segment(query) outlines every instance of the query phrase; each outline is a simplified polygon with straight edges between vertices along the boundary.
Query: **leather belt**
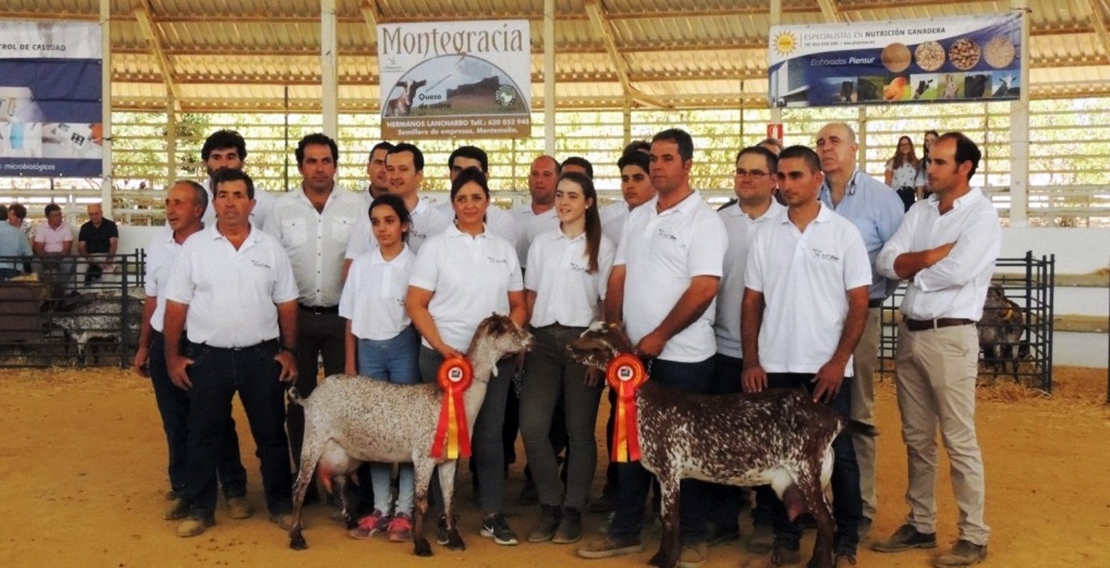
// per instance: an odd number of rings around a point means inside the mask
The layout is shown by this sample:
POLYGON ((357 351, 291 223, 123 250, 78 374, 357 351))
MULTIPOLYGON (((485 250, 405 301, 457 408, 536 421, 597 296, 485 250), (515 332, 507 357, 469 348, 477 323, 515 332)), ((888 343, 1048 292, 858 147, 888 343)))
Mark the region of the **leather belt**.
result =
POLYGON ((318 315, 323 314, 338 314, 339 309, 337 305, 335 306, 319 307, 321 306, 309 306, 302 304, 298 304, 301 310, 310 312, 318 315))
POLYGON ((870 299, 868 305, 868 307, 872 309, 874 308, 878 308, 882 307, 885 302, 885 299, 870 299))
POLYGON ((918 320, 907 318, 903 319, 908 330, 913 332, 957 326, 966 325, 971 325, 975 323, 973 320, 964 318, 940 318, 932 320, 918 320))

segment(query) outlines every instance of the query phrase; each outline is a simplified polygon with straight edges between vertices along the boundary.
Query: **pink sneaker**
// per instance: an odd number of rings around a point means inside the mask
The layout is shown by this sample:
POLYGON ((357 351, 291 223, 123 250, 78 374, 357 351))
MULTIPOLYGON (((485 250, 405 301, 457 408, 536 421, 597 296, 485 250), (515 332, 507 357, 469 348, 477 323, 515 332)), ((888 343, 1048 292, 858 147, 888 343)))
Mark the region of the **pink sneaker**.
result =
POLYGON ((359 539, 368 539, 377 533, 386 531, 391 525, 391 519, 378 510, 374 510, 371 515, 366 516, 359 520, 358 525, 348 531, 348 535, 352 538, 359 539))
POLYGON ((411 517, 403 513, 396 513, 388 525, 389 542, 407 542, 413 539, 412 531, 413 526, 411 517))

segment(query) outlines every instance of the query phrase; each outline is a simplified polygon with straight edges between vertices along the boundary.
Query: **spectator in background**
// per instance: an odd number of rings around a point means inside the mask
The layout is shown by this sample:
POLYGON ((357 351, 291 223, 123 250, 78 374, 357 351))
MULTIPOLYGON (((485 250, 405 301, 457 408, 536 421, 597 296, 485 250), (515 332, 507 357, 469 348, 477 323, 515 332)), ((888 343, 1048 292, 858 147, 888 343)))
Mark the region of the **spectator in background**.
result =
MULTIPOLYGON (((0 223, 0 258, 7 257, 28 257, 33 254, 29 243, 22 231, 9 223, 0 223)), ((0 261, 0 281, 7 280, 20 274, 23 263, 12 260, 0 261)), ((0 205, 0 217, 6 218, 9 213, 8 207, 0 205)))
POLYGON ((775 137, 767 137, 756 145, 769 151, 776 156, 779 156, 784 148, 783 143, 775 137))
POLYGON ((565 159, 562 164, 561 173, 574 172, 580 172, 584 174, 592 180, 594 176, 593 167, 591 162, 585 158, 580 156, 572 156, 565 159))
POLYGON ((930 149, 939 136, 938 132, 934 130, 925 131, 923 146, 924 150, 921 158, 918 164, 918 172, 916 182, 916 200, 920 201, 928 197, 932 192, 928 190, 928 179, 926 170, 930 149))
POLYGON ((110 271, 118 245, 119 235, 116 224, 111 220, 104 217, 101 204, 90 204, 87 208, 89 220, 80 227, 78 238, 80 255, 88 261, 88 265, 84 280, 86 285, 101 278, 104 271, 110 271), (98 255, 94 260, 93 255, 98 255), (99 262, 103 258, 103 263, 99 262))
POLYGON ((58 299, 65 295, 66 289, 74 273, 75 265, 71 258, 74 235, 72 227, 64 221, 61 207, 53 202, 43 209, 47 220, 40 224, 34 232, 33 243, 34 256, 39 257, 40 279, 49 287, 52 298, 58 299))
MULTIPOLYGON (((22 204, 18 203, 13 203, 8 207, 6 217, 8 224, 15 228, 19 229, 30 246, 32 235, 32 228, 31 224, 25 221, 27 213, 26 207, 22 204)), ((28 273, 32 272, 32 268, 30 262, 23 262, 23 272, 28 273)))
POLYGON ((908 211, 915 201, 917 191, 916 186, 918 175, 918 164, 912 140, 907 136, 901 136, 899 140, 894 156, 886 162, 884 183, 896 191, 904 206, 904 210, 908 211))

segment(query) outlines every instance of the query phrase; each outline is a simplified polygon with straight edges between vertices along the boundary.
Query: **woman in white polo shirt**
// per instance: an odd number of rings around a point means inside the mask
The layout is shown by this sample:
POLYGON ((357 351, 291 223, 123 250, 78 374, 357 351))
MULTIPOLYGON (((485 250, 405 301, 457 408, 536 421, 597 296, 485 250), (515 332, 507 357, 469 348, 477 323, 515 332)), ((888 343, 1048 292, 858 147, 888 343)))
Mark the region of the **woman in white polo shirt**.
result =
MULTIPOLYGON (((455 220, 443 233, 430 238, 421 246, 410 280, 405 305, 414 325, 423 338, 419 362, 423 382, 435 382, 439 366, 445 358, 463 355, 479 323, 493 312, 507 315, 519 325, 524 325, 527 317, 521 272, 515 248, 510 242, 487 231, 484 220, 491 201, 485 175, 475 168, 467 168, 453 180, 450 194, 455 220)), ((502 516, 504 451, 501 435, 513 362, 507 359, 499 363, 496 375, 490 378, 485 399, 472 431, 472 452, 477 464, 477 478, 480 489, 479 503, 484 513, 480 534, 502 545, 515 545, 519 540, 502 516)), ((444 533, 436 538, 442 543, 447 540, 444 533)))
POLYGON ((529 542, 551 541, 558 544, 576 543, 581 537, 581 514, 588 501, 597 458, 594 430, 601 391, 604 386, 600 373, 587 373, 585 366, 568 361, 564 355, 565 346, 576 339, 599 315, 616 248, 602 233, 594 186, 590 178, 578 171, 561 175, 555 195, 555 207, 560 223, 559 228, 538 235, 530 247, 525 278, 525 297, 536 343, 526 360, 520 403, 521 428, 529 463, 541 502, 541 514, 537 527, 529 536, 529 542), (548 435, 560 397, 564 399, 568 440, 568 471, 565 492, 560 483, 556 456, 548 435))
MULTIPOLYGON (((383 194, 372 201, 369 210, 370 224, 378 246, 353 260, 339 303, 339 315, 346 319, 346 353, 345 372, 398 384, 416 384, 421 381, 418 367, 419 337, 404 309, 403 303, 411 270, 416 257, 405 243, 412 225, 410 215, 401 198, 395 195, 383 194)), ((397 502, 393 508, 390 481, 390 464, 371 463, 370 473, 375 501, 372 513, 360 520, 358 526, 348 531, 351 537, 362 539, 387 530, 390 542, 406 542, 412 539, 412 514, 414 502, 414 476, 412 463, 400 464, 397 502)))

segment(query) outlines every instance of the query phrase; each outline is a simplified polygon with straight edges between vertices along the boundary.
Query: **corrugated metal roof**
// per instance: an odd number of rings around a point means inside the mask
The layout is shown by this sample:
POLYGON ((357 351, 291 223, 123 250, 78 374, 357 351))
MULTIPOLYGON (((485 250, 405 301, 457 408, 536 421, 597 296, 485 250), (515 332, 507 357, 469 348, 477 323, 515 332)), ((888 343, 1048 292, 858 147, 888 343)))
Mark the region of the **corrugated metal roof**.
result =
MULTIPOLYGON (((234 109, 247 110, 318 109, 320 96, 320 4, 313 0, 112 0, 112 92, 117 109, 165 108, 169 91, 166 76, 177 94, 175 104, 183 110, 234 109), (146 37, 139 17, 149 17, 154 38, 146 37), (162 51, 167 65, 164 69, 155 46, 162 51)), ((645 104, 644 98, 673 107, 765 107, 769 2, 756 0, 556 0, 556 105, 561 108, 607 108, 624 106, 625 96, 618 69, 627 69, 631 87, 647 97, 633 98, 636 105, 645 104), (607 51, 604 38, 587 15, 587 4, 596 6, 619 54, 616 62, 607 51)), ((542 0, 336 0, 340 109, 376 113, 378 104, 377 32, 370 23, 523 18, 531 21, 534 108, 542 108, 543 54, 542 0)), ((1088 0, 1030 0, 1031 46, 1031 95, 1040 98, 1110 94, 1110 35, 1095 27, 1110 20, 1105 3, 1088 0)), ((829 0, 840 20, 848 22, 909 19, 1008 12, 1010 1, 906 0, 829 0)), ((98 20, 99 0, 5 0, 0 9, 0 19, 98 20)), ((827 18, 813 0, 783 0, 783 24, 823 23, 827 18)))

